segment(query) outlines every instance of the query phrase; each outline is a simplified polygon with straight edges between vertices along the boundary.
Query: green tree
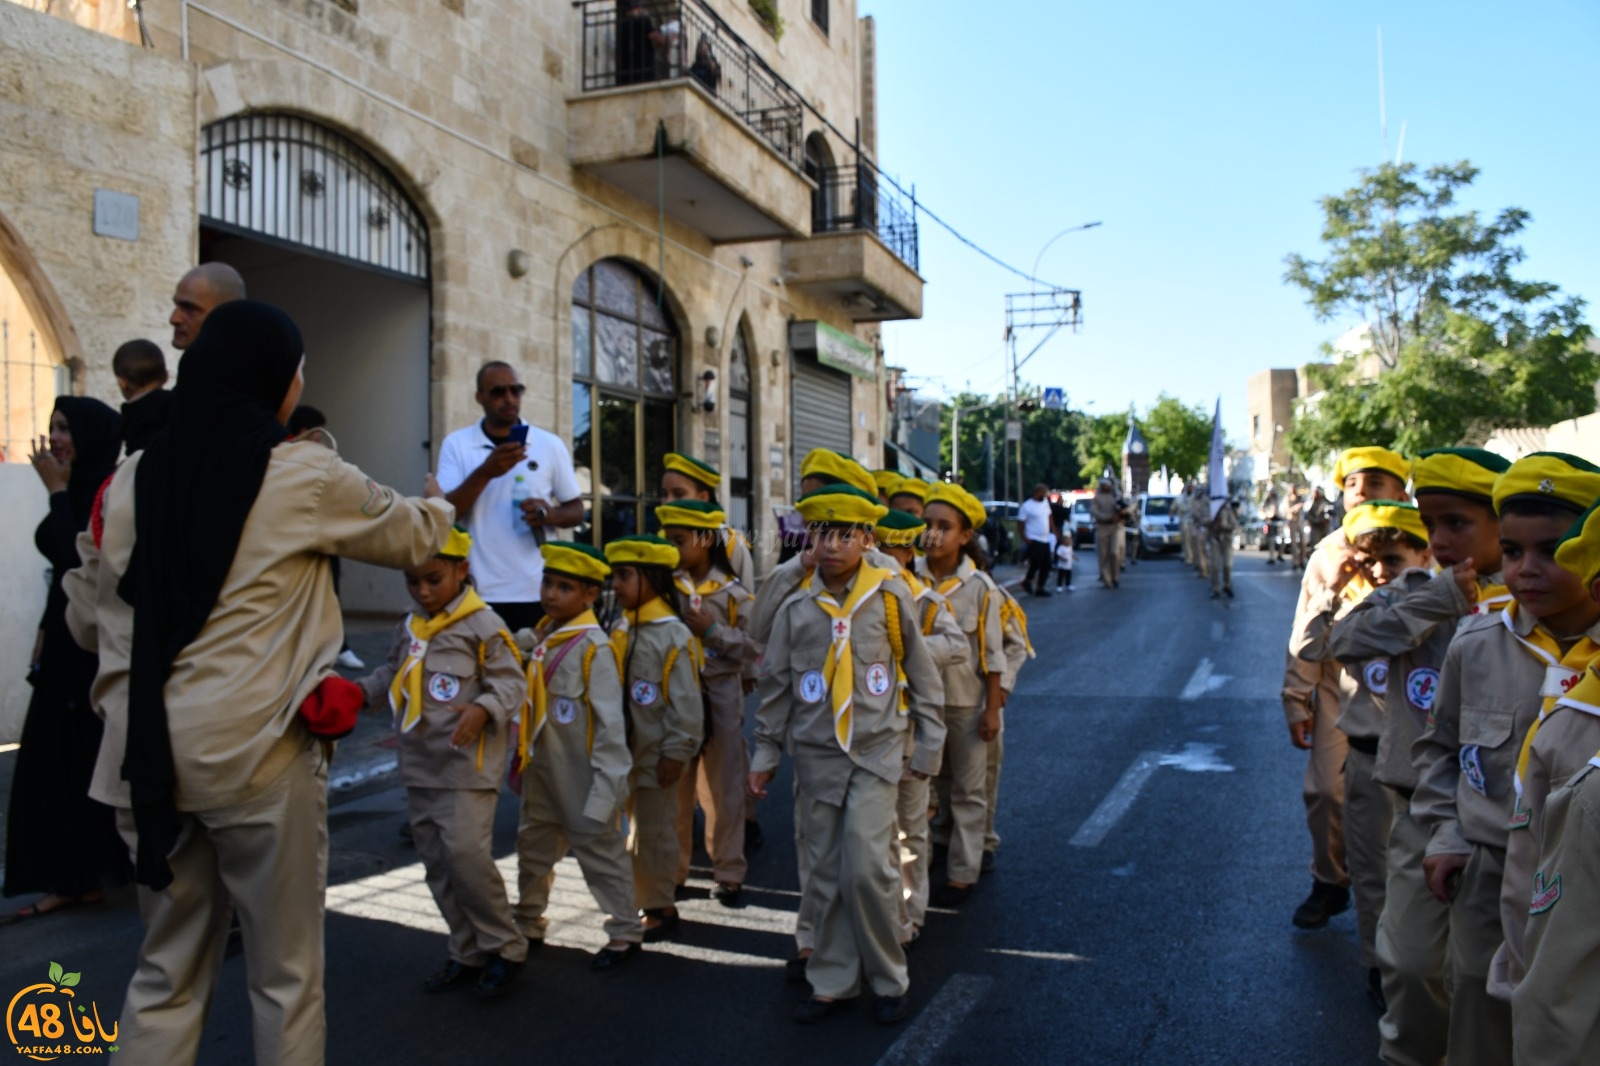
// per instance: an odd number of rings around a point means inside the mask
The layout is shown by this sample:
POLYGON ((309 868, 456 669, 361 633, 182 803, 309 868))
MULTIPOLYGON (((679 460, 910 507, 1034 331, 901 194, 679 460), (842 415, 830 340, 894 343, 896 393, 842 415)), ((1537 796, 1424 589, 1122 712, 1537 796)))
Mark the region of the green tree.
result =
POLYGON ((1123 448, 1127 438, 1128 416, 1121 414, 1083 416, 1083 430, 1077 439, 1077 454, 1081 484, 1094 485, 1108 467, 1116 477, 1120 472, 1123 448))
POLYGON ((1302 289, 1319 320, 1360 317, 1370 325, 1377 376, 1352 357, 1311 366, 1309 375, 1319 391, 1299 408, 1287 442, 1301 462, 1319 462, 1340 448, 1375 442, 1408 450, 1482 442, 1495 427, 1541 426, 1592 412, 1600 357, 1586 346, 1593 332, 1583 319, 1583 300, 1560 297, 1556 284, 1517 279, 1511 272, 1526 256, 1511 240, 1528 225, 1528 212, 1508 207, 1486 224, 1475 211, 1455 209, 1456 194, 1474 181, 1479 171, 1465 161, 1420 171, 1414 163, 1362 172, 1359 185, 1323 200, 1325 259, 1289 255, 1285 281, 1302 289))
MULTIPOLYGON (((1006 410, 1003 396, 989 397, 964 391, 946 401, 941 449, 943 466, 948 470, 952 459, 950 429, 954 408, 996 404, 986 409, 964 413, 960 421, 960 470, 956 478, 969 489, 980 494, 990 487, 986 434, 992 444, 993 466, 993 493, 997 498, 1009 488, 1013 500, 1019 498, 1016 444, 1004 444, 1006 410)), ((1025 408, 1016 415, 1022 424, 1022 487, 1028 487, 1041 482, 1057 488, 1079 488, 1077 442, 1084 416, 1066 409, 1046 410, 1037 401, 1037 389, 1024 385, 1025 408)))
POLYGON ((1142 420, 1141 428, 1147 438, 1153 470, 1165 469, 1171 474, 1189 481, 1205 469, 1209 457, 1212 426, 1212 417, 1201 408, 1185 406, 1177 399, 1163 392, 1142 420))

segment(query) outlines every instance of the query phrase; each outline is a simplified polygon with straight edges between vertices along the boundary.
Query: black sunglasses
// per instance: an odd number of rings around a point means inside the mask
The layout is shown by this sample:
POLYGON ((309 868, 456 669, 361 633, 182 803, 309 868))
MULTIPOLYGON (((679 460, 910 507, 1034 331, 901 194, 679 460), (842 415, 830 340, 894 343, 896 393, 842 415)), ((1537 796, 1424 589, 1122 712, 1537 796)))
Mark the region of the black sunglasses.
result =
POLYGON ((486 391, 489 396, 495 399, 503 398, 508 394, 519 398, 526 392, 526 385, 521 383, 509 385, 499 385, 490 387, 486 391))

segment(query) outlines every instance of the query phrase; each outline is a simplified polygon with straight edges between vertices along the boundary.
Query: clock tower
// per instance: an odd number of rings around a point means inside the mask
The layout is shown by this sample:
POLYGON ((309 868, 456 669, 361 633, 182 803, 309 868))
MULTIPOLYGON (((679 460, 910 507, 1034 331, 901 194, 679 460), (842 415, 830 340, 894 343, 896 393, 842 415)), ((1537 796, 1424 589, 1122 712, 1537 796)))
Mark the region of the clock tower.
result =
POLYGON ((1125 492, 1134 497, 1148 491, 1151 468, 1151 462, 1147 443, 1143 437, 1130 411, 1128 434, 1124 444, 1122 460, 1122 485, 1125 492))

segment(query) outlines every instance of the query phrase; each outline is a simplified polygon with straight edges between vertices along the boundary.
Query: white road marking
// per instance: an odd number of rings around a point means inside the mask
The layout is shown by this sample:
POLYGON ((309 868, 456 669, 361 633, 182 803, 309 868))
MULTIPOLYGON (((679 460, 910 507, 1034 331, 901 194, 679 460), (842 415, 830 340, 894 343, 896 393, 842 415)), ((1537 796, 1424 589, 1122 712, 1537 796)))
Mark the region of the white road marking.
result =
POLYGON ((1209 657, 1204 657, 1200 661, 1179 696, 1181 701, 1192 701, 1221 687, 1231 680, 1230 675, 1213 673, 1213 666, 1209 657))
POLYGON ((1069 841, 1072 846, 1087 847, 1098 846, 1110 830, 1130 807, 1145 782, 1158 766, 1163 755, 1157 752, 1146 752, 1137 757, 1110 792, 1069 841))
POLYGON ((947 980, 943 987, 880 1059, 877 1066, 919 1066, 933 1062, 943 1046, 992 987, 992 978, 984 975, 956 974, 947 980))
POLYGON ((330 778, 328 788, 335 792, 347 789, 372 779, 395 771, 398 766, 397 758, 368 764, 330 778))
POLYGON ((1225 763, 1216 755, 1219 745, 1189 741, 1181 752, 1165 755, 1160 758, 1160 766, 1177 768, 1189 772, 1232 772, 1235 768, 1225 763))
POLYGON ((1070 953, 1038 951, 1015 949, 987 949, 988 953, 1016 957, 1047 961, 1054 961, 1074 963, 1084 963, 1093 961, 1086 957, 1070 953))
POLYGON ((0 744, 0 753, 7 753, 11 751, 17 750, 21 747, 20 743, 12 743, 8 744, 0 744))

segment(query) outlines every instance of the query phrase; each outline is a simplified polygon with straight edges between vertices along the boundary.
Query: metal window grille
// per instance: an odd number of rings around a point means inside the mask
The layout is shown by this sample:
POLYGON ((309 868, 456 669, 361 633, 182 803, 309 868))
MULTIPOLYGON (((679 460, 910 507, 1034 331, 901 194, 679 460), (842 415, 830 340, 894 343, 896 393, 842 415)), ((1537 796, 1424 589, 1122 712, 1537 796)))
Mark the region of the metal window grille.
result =
POLYGON ((299 116, 264 113, 235 116, 209 125, 203 131, 201 151, 201 218, 206 224, 271 238, 408 278, 427 279, 429 272, 428 236, 425 219, 382 164, 343 135, 299 116))
POLYGON ((0 412, 4 413, 0 426, 0 462, 29 462, 30 445, 46 432, 56 396, 70 393, 70 373, 67 367, 50 360, 35 329, 18 330, 13 322, 0 317, 0 412))
POLYGON ((813 234, 860 230, 874 233, 899 258, 914 270, 919 268, 918 230, 914 212, 893 187, 879 181, 876 172, 869 167, 837 166, 828 169, 816 178, 819 186, 813 195, 813 234))

